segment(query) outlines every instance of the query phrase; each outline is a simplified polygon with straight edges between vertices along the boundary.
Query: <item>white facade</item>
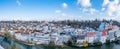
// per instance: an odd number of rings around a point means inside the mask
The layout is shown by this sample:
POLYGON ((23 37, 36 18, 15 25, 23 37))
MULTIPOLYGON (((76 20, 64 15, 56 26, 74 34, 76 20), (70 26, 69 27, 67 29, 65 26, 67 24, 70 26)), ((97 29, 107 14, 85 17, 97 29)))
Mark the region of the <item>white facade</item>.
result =
POLYGON ((102 36, 100 40, 100 42, 105 43, 106 43, 107 36, 102 36))
POLYGON ((120 30, 117 30, 115 35, 118 37, 120 37, 120 30))
POLYGON ((115 35, 114 37, 115 31, 111 30, 109 31, 108 32, 107 39, 111 41, 109 42, 111 42, 115 40, 115 35))
POLYGON ((24 41, 26 41, 30 38, 29 37, 28 35, 21 35, 21 33, 16 33, 18 34, 15 34, 16 39, 24 41))
POLYGON ((95 39, 96 41, 96 36, 92 36, 94 37, 87 37, 87 42, 90 43, 94 43, 95 39))
POLYGON ((47 36, 41 36, 33 38, 33 42, 37 44, 49 44, 50 40, 50 37, 46 35, 47 36))

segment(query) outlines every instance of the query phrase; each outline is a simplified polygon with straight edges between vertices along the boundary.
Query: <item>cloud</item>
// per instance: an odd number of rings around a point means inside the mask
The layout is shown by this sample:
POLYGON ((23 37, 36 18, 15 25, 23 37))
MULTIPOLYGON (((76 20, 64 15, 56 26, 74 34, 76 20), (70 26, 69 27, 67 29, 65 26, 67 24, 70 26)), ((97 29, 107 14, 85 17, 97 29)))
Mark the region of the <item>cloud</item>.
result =
POLYGON ((61 10, 55 10, 55 13, 61 13, 61 10))
POLYGON ((89 9, 85 8, 80 8, 80 11, 84 12, 82 13, 89 11, 89 9))
POLYGON ((101 5, 104 6, 105 6, 111 2, 108 0, 104 0, 103 4, 101 5))
POLYGON ((90 0, 77 0, 77 4, 78 4, 84 7, 90 7, 91 5, 90 0))
MULTIPOLYGON (((99 19, 114 19, 115 21, 115 19, 119 20, 120 16, 120 0, 111 0, 113 1, 109 0, 104 0, 104 2, 100 5, 102 6, 101 10, 93 8, 92 6, 93 6, 90 1, 91 0, 77 0, 77 5, 82 5, 78 8, 80 8, 80 12, 84 13, 82 14, 87 13, 82 17, 89 15, 87 16, 98 16, 99 19), (111 16, 113 17, 110 17, 111 16)), ((94 17, 94 18, 98 18, 96 17, 94 17)), ((93 17, 92 17, 92 18, 93 18, 93 17)))
POLYGON ((99 11, 91 7, 92 5, 90 1, 91 0, 77 0, 77 4, 82 6, 81 8, 80 6, 80 11, 84 12, 82 13, 94 14, 96 12, 97 12, 99 11))
POLYGON ((119 4, 119 0, 114 0, 112 1, 108 0, 104 0, 103 4, 102 5, 102 6, 106 6, 112 3, 113 4, 119 4))
POLYGON ((93 13, 97 12, 99 11, 93 8, 91 8, 89 9, 90 13, 91 14, 95 14, 93 13))
POLYGON ((67 14, 66 13, 62 13, 62 16, 67 16, 67 14))
POLYGON ((95 13, 99 12, 99 10, 92 8, 80 8, 80 10, 82 13, 86 13, 92 15, 95 13))
POLYGON ((17 5, 20 6, 21 6, 20 0, 16 0, 17 5))
POLYGON ((106 10, 106 14, 107 12, 108 16, 120 16, 119 13, 120 15, 120 10, 119 12, 120 8, 120 4, 119 3, 120 1, 118 0, 111 1, 109 0, 104 0, 102 7, 105 8, 103 7, 107 7, 106 10))
POLYGON ((68 6, 68 4, 64 2, 63 4, 62 2, 62 7, 65 8, 69 7, 68 6))
POLYGON ((105 8, 102 8, 101 11, 105 11, 105 8))
POLYGON ((56 15, 57 14, 61 14, 59 15, 64 17, 65 16, 67 16, 67 14, 60 10, 55 10, 56 15))

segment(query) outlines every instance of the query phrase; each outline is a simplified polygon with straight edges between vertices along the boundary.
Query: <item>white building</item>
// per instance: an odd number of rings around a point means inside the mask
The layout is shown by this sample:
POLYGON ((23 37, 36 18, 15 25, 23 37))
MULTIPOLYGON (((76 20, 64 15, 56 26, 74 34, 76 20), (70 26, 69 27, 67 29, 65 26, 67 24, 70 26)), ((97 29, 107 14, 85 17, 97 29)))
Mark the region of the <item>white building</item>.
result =
POLYGON ((93 42, 94 44, 94 40, 95 41, 97 37, 96 36, 96 32, 88 32, 87 35, 87 42, 92 44, 93 42))

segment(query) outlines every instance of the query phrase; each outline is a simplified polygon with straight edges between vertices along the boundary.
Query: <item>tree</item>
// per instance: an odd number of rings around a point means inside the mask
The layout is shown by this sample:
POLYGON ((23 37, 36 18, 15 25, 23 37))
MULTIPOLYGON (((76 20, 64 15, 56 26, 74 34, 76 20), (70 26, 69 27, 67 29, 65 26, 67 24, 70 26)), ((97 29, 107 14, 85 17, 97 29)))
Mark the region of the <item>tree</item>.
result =
POLYGON ((13 44, 12 47, 12 49, 16 49, 16 44, 13 44))
POLYGON ((5 32, 5 37, 8 39, 12 38, 11 37, 8 31, 6 34, 5 32))

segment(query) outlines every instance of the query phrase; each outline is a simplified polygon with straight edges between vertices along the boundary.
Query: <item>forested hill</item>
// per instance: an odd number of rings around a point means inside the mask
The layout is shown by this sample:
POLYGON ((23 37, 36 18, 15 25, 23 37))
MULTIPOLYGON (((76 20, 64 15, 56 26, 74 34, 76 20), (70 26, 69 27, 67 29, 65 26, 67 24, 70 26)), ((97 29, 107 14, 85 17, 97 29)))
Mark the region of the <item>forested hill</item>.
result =
MULTIPOLYGON (((99 28, 100 23, 103 22, 110 23, 108 22, 113 22, 113 25, 116 25, 120 27, 120 22, 113 20, 104 20, 106 19, 100 20, 97 19, 93 20, 80 20, 82 21, 74 20, 70 20, 56 21, 52 21, 48 23, 52 23, 56 24, 60 25, 58 24, 66 25, 70 26, 74 28, 82 28, 89 27, 95 29, 96 31, 98 27, 99 28)), ((45 22, 43 21, 0 21, 0 23, 19 23, 17 22, 29 25, 31 23, 35 23, 40 24, 41 22, 45 22)))
POLYGON ((113 20, 101 20, 103 21, 99 20, 95 19, 96 20, 84 20, 80 21, 76 20, 70 21, 72 20, 67 20, 54 22, 54 23, 59 24, 67 25, 71 26, 75 28, 82 28, 89 27, 95 29, 96 31, 98 27, 99 28, 100 23, 103 22, 110 23, 108 22, 113 22, 113 25, 118 25, 120 28, 120 22, 113 20))

